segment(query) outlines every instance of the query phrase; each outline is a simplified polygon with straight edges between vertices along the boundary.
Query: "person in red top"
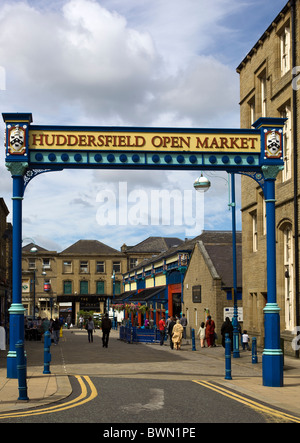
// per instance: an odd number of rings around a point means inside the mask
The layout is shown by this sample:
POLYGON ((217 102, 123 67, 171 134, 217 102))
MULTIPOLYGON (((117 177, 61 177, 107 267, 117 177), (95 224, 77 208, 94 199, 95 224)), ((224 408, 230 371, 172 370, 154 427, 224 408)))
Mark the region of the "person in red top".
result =
POLYGON ((160 345, 162 346, 164 344, 165 334, 166 323, 165 322, 165 318, 163 315, 159 322, 159 326, 160 336, 160 345))
POLYGON ((214 338, 215 324, 210 315, 207 317, 206 328, 206 338, 208 347, 213 347, 214 345, 214 338))

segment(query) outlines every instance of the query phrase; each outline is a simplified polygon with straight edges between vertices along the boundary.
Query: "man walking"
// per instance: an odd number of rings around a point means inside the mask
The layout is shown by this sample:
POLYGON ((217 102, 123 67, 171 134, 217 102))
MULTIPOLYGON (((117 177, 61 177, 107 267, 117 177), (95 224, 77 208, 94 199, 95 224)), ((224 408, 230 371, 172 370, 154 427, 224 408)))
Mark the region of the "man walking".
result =
POLYGON ((173 332, 173 328, 175 324, 176 324, 175 319, 174 317, 171 317, 169 324, 167 329, 168 331, 170 342, 170 348, 173 349, 174 345, 172 338, 173 332))
POLYGON ((165 317, 163 315, 161 319, 159 322, 160 339, 160 345, 162 346, 164 344, 165 332, 166 325, 165 321, 165 317))
POLYGON ((103 346, 104 347, 108 348, 108 344, 110 331, 112 326, 112 323, 110 319, 109 318, 108 313, 106 313, 102 321, 102 330, 103 334, 102 338, 103 346))

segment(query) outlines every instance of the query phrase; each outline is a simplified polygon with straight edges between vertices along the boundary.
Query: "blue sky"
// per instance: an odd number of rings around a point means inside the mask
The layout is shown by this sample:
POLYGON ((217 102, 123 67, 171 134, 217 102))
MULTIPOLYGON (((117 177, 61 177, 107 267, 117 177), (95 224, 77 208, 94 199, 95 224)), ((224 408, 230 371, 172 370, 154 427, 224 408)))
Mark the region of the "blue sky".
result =
MULTIPOLYGON (((2 77, 0 94, 1 112, 32 112, 34 124, 105 125, 219 128, 239 128, 239 77, 235 69, 284 6, 287 1, 229 0, 57 0, 49 2, 34 0, 27 1, 3 0, 0 5, 0 65, 5 74, 5 85, 2 77)), ((117 249, 124 243, 130 245, 135 244, 151 235, 186 237, 192 225, 199 203, 189 194, 199 173, 157 171, 147 175, 142 171, 66 171, 41 175, 28 184, 23 205, 23 236, 49 249, 62 250, 79 239, 97 239, 117 249), (156 221, 151 211, 151 200, 155 192, 161 190, 171 196, 173 189, 183 201, 192 198, 191 205, 194 211, 190 224, 176 219, 176 214, 170 209, 169 214, 161 214, 156 221), (124 214, 124 202, 120 201, 120 189, 126 189, 128 221, 109 225, 103 225, 104 206, 102 202, 105 195, 112 195, 111 205, 105 208, 124 214)), ((220 178, 208 173, 212 186, 204 196, 204 229, 231 229, 231 217, 228 207, 228 191, 225 174, 220 178)), ((11 211, 11 177, 4 167, 3 154, 0 158, 0 193, 11 211)), ((239 178, 237 178, 237 199, 240 203, 239 178)), ((237 222, 240 229, 240 214, 237 210, 237 222)), ((0 143, 4 142, 1 131, 0 143)))

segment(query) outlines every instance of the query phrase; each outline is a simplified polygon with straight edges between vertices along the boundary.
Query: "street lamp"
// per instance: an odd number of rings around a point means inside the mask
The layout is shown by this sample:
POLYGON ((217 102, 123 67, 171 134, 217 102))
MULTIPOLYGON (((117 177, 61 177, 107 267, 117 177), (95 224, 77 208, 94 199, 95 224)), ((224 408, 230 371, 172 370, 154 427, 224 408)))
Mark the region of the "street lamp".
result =
POLYGON ((194 183, 194 188, 197 190, 195 191, 206 192, 210 188, 211 184, 209 180, 201 174, 201 175, 194 183))

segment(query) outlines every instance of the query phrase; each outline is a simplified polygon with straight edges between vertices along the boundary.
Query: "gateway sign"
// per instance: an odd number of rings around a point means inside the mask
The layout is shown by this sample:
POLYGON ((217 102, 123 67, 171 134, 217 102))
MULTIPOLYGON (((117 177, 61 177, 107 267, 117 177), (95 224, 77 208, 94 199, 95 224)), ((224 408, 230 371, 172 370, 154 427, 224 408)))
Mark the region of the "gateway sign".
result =
POLYGON ((259 174, 256 178, 261 179, 263 165, 283 167, 283 131, 284 119, 276 119, 261 118, 253 125, 254 129, 232 129, 162 128, 63 126, 40 126, 32 124, 32 114, 3 114, 6 130, 6 165, 11 170, 15 170, 14 163, 22 164, 26 171, 25 184, 42 171, 59 170, 66 168, 78 168, 161 169, 225 170, 229 172, 259 174))
POLYGON ((261 148, 260 134, 255 135, 249 134, 226 134, 168 133, 139 133, 127 131, 120 132, 102 131, 50 131, 45 130, 41 131, 29 130, 29 149, 58 149, 67 148, 79 150, 87 148, 93 150, 101 149, 106 150, 114 149, 123 150, 138 150, 142 149, 146 151, 166 150, 199 151, 213 151, 220 150, 228 152, 244 151, 253 152, 260 152, 261 148))

